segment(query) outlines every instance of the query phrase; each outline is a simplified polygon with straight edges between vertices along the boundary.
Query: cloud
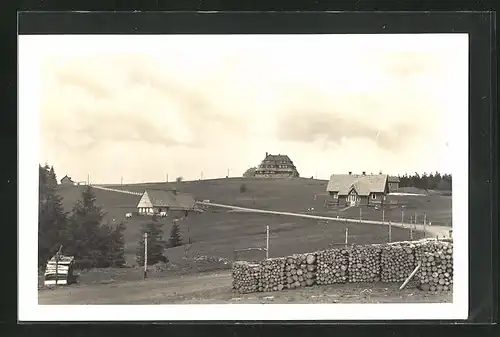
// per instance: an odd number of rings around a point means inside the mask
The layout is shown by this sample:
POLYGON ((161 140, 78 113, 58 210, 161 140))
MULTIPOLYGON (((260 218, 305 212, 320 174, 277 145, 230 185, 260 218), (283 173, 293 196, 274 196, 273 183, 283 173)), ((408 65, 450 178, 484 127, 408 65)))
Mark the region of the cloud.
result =
POLYGON ((304 142, 308 142, 323 141, 330 145, 340 145, 343 141, 351 139, 366 139, 372 141, 381 148, 388 151, 397 152, 413 140, 414 127, 408 123, 399 122, 389 129, 383 130, 367 123, 344 115, 318 111, 310 111, 306 112, 292 113, 280 120, 277 134, 279 138, 285 141, 304 142))
POLYGON ((444 75, 444 71, 446 59, 441 54, 433 52, 409 51, 405 51, 393 52, 386 52, 378 53, 374 55, 370 55, 368 62, 373 63, 377 62, 382 70, 386 72, 390 76, 396 79, 403 80, 410 80, 418 76, 427 75, 431 75, 435 80, 444 75))
POLYGON ((47 135, 55 134, 82 150, 93 150, 103 142, 135 141, 168 147, 176 146, 193 147, 202 147, 211 141, 212 132, 219 130, 229 134, 245 132, 245 124, 236 116, 222 113, 217 103, 218 97, 216 92, 194 86, 203 81, 209 82, 210 77, 200 76, 200 81, 190 85, 181 79, 179 75, 162 65, 158 58, 137 54, 103 54, 87 57, 61 59, 57 62, 49 62, 44 70, 44 80, 53 84, 45 90, 42 108, 42 132, 47 135))

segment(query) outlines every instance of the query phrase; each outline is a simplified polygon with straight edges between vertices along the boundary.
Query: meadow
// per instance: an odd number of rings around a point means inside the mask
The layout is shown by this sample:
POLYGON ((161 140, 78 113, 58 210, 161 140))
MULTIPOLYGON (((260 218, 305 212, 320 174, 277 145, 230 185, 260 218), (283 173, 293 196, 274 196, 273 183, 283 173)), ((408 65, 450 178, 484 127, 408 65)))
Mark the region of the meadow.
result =
MULTIPOLYGON (((270 242, 269 257, 275 257, 322 249, 344 243, 346 226, 349 234, 348 239, 349 244, 358 244, 384 242, 388 240, 388 226, 359 223, 345 223, 333 221, 325 224, 313 219, 276 215, 229 211, 224 209, 212 208, 204 213, 190 215, 179 223, 184 242, 191 238, 191 245, 167 249, 166 256, 173 262, 180 262, 198 255, 223 257, 232 260, 235 256, 233 251, 253 247, 265 247, 266 233, 266 225, 270 227, 270 242)), ((209 200, 216 203, 260 209, 301 213, 306 213, 308 208, 314 208, 314 214, 359 219, 360 207, 353 207, 346 210, 324 208, 325 192, 327 181, 301 178, 295 179, 273 179, 227 178, 222 179, 164 183, 153 183, 103 186, 130 191, 141 192, 148 188, 175 188, 182 192, 190 193, 198 200, 209 200)), ((96 201, 106 214, 104 219, 110 223, 123 221, 126 225, 125 239, 127 263, 135 265, 135 254, 140 238, 140 228, 143 223, 152 220, 145 216, 134 216, 128 219, 124 218, 127 212, 135 212, 140 196, 102 190, 95 187, 96 201)), ((451 224, 451 196, 443 196, 436 193, 429 193, 425 196, 389 196, 399 204, 384 211, 385 220, 401 222, 401 211, 405 211, 405 218, 411 214, 418 213, 417 219, 420 223, 425 212, 427 220, 442 224, 451 224)), ((81 196, 84 186, 59 187, 58 193, 63 197, 65 208, 68 212, 81 196)), ((361 218, 367 220, 382 220, 382 211, 369 207, 361 207, 361 218)), ((392 227, 392 241, 409 240, 409 229, 392 227)), ((159 219, 164 225, 164 237, 168 239, 172 223, 172 217, 159 219)), ((249 259, 265 257, 263 252, 250 252, 249 259)), ((424 234, 413 232, 413 239, 419 238, 424 234)))

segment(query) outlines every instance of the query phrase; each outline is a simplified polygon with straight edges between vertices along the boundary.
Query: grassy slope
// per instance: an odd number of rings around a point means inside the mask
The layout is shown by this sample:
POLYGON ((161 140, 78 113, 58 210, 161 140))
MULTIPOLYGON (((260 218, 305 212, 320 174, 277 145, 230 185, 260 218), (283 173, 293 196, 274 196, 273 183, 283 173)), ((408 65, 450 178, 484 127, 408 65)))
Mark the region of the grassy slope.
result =
MULTIPOLYGON (((185 239, 190 233, 193 243, 190 249, 190 254, 211 255, 233 258, 233 250, 251 247, 263 247, 265 243, 265 226, 269 225, 271 230, 270 247, 270 256, 280 256, 326 248, 333 243, 340 243, 344 241, 345 227, 349 228, 349 242, 359 244, 385 241, 387 237, 387 227, 374 225, 330 223, 329 225, 319 225, 316 220, 285 216, 221 211, 193 215, 180 223, 182 232, 185 239)), ((326 211, 323 206, 324 196, 319 195, 315 201, 314 194, 325 194, 326 181, 306 179, 263 179, 232 178, 176 183, 159 183, 124 185, 123 189, 141 192, 146 188, 178 188, 180 191, 193 194, 198 200, 209 199, 218 203, 263 209, 302 212, 313 206, 318 214, 336 215, 335 211, 326 211), (246 193, 240 193, 240 187, 244 183, 247 187, 246 193)), ((131 264, 134 260, 135 252, 140 235, 139 229, 142 222, 148 221, 143 217, 124 218, 124 214, 134 210, 140 197, 136 196, 95 189, 97 203, 103 206, 107 220, 126 221, 127 229, 125 236, 127 257, 131 264)), ((398 196, 398 200, 407 204, 407 213, 428 211, 428 220, 433 221, 433 216, 451 220, 451 197, 434 196, 424 197, 408 197, 398 196)), ((78 200, 84 187, 64 187, 59 191, 64 200, 65 207, 69 211, 74 203, 78 200)), ((174 261, 180 261, 185 254, 184 246, 167 250, 168 257, 174 261)), ((392 235, 394 240, 408 240, 408 229, 393 228, 392 235)), ((381 212, 363 208, 363 219, 381 219, 381 212)), ((359 218, 359 208, 355 207, 339 214, 344 217, 359 218)), ((400 210, 387 211, 385 218, 400 221, 401 215, 400 210)), ((164 233, 168 238, 172 220, 166 218, 161 220, 164 224, 164 233)), ((258 256, 247 254, 249 258, 258 256)))

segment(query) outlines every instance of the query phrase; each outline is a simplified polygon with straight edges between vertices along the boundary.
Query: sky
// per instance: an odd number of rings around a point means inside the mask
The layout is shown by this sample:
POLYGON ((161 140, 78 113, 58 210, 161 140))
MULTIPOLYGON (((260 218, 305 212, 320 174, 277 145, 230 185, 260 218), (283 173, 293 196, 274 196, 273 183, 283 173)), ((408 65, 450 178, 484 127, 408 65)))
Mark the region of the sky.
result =
POLYGON ((189 180, 242 175, 247 168, 259 165, 266 153, 290 155, 301 176, 327 179, 332 173, 375 173, 400 174, 418 172, 453 172, 453 151, 459 151, 454 123, 458 119, 466 119, 468 110, 468 37, 462 34, 438 34, 388 35, 250 35, 90 36, 22 36, 19 43, 20 69, 25 65, 33 69, 30 79, 20 78, 20 87, 28 82, 37 90, 33 121, 39 123, 39 163, 53 165, 59 179, 67 174, 77 181, 86 181, 89 174, 92 183, 129 183, 173 180, 179 176, 189 180))

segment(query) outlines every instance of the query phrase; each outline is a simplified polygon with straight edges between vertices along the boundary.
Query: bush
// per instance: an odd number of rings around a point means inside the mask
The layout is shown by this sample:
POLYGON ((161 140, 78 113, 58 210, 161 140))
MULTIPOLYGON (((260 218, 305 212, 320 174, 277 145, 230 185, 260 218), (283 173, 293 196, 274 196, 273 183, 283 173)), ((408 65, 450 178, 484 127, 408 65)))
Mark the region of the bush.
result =
POLYGON ((183 181, 183 177, 181 176, 180 176, 176 178, 176 182, 182 182, 183 181))
POLYGON ((246 184, 241 184, 240 187, 240 193, 245 193, 247 190, 246 184))

